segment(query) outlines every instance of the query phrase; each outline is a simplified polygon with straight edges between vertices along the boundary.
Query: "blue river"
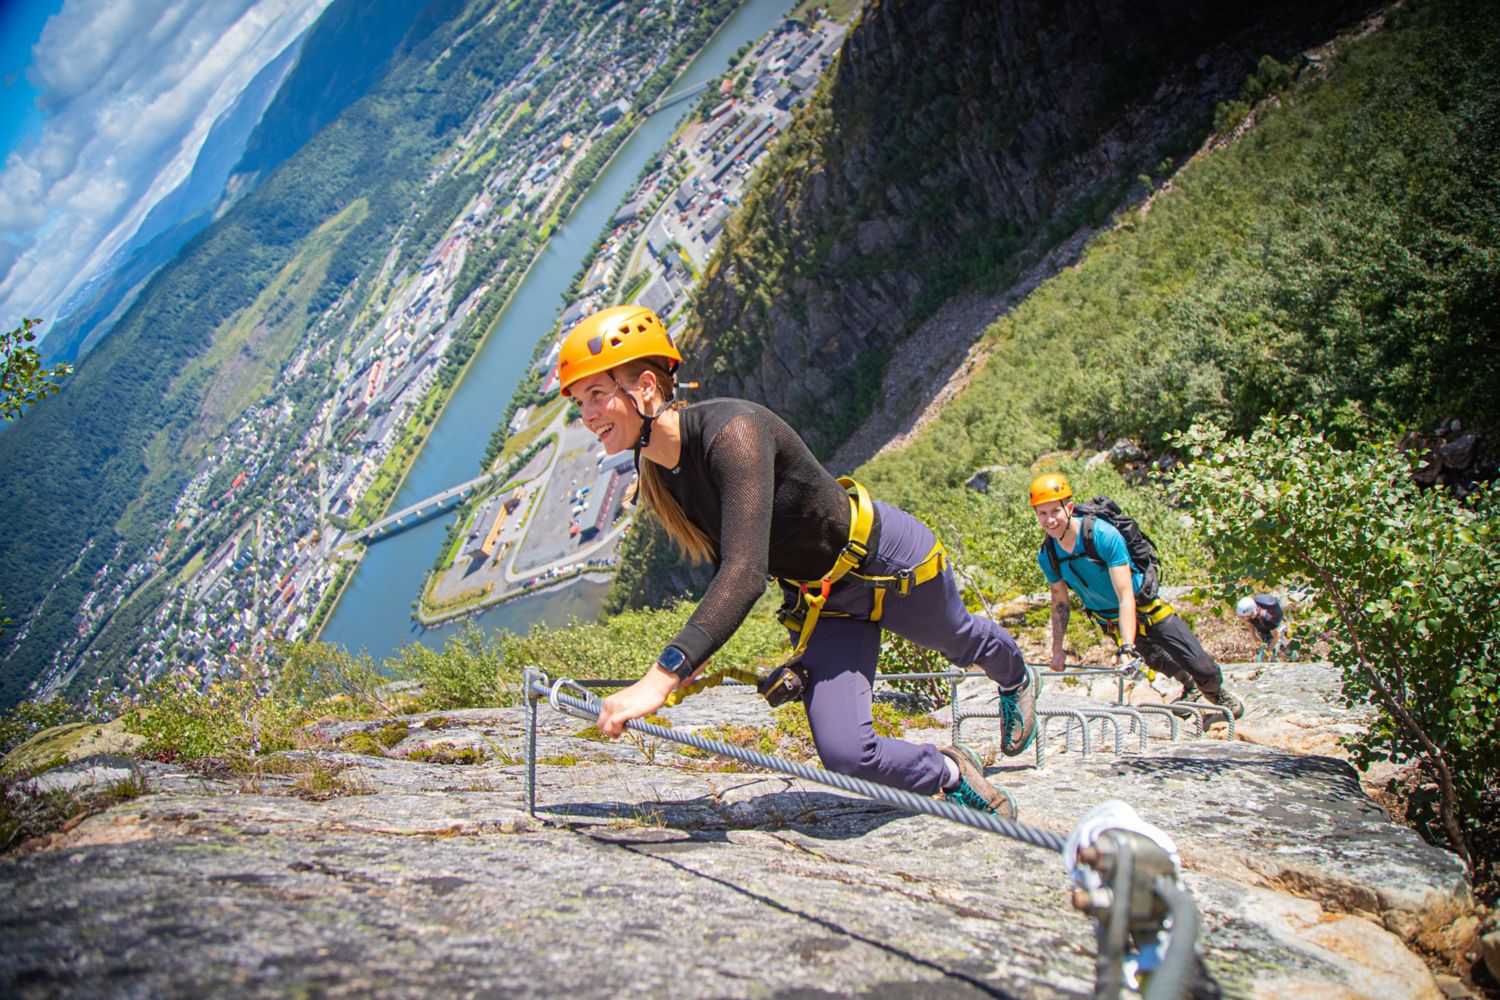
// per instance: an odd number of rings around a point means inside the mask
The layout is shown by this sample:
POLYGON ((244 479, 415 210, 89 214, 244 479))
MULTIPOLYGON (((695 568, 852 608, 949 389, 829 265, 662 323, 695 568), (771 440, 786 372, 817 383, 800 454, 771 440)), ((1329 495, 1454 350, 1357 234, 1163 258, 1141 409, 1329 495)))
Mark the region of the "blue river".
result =
MULTIPOLYGON (((549 330, 564 307, 563 295, 614 211, 646 163, 659 153, 696 102, 688 101, 659 111, 640 125, 581 199, 567 223, 555 232, 485 342, 421 452, 390 509, 394 511, 476 475, 491 434, 529 364, 536 341, 549 330)), ((451 516, 433 520, 370 547, 320 638, 383 661, 411 641, 438 648, 458 630, 456 624, 425 629, 411 617, 424 575, 435 560, 451 516)), ((466 619, 484 628, 525 632, 532 624, 564 625, 573 617, 585 620, 596 617, 610 585, 583 581, 503 604, 466 619)), ((736 50, 774 28, 792 7, 791 0, 745 0, 691 63, 668 93, 681 91, 723 73, 736 50)))

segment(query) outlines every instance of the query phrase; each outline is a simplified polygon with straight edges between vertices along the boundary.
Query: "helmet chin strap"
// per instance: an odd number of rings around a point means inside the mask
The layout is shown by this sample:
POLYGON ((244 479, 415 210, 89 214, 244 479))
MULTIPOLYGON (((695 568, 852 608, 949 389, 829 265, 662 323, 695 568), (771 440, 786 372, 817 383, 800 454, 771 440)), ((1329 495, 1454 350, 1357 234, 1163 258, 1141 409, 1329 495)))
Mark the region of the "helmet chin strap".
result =
POLYGON ((612 370, 609 375, 615 383, 619 391, 626 396, 631 403, 642 422, 639 438, 633 449, 635 471, 639 477, 641 452, 649 445, 655 420, 660 414, 646 414, 638 400, 619 381, 612 370))

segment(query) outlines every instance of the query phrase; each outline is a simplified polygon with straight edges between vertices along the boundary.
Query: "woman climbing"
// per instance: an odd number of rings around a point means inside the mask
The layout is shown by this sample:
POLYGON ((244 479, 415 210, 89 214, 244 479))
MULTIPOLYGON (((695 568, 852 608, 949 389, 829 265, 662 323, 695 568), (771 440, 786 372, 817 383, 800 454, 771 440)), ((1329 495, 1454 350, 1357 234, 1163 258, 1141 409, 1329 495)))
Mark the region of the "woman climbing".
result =
POLYGON ((697 672, 739 626, 761 594, 768 574, 777 577, 787 598, 782 614, 796 648, 786 669, 773 674, 783 692, 801 697, 822 764, 835 771, 922 794, 946 793, 955 802, 1002 815, 1014 816, 1014 803, 988 782, 972 752, 876 736, 871 718, 872 686, 882 627, 939 653, 958 666, 977 664, 1000 686, 1002 752, 1013 757, 1029 747, 1035 730, 1034 687, 1015 641, 1003 627, 966 610, 941 547, 925 525, 893 506, 871 501, 861 485, 828 474, 789 425, 763 406, 730 397, 687 405, 673 401, 679 353, 657 315, 647 308, 626 304, 587 316, 563 339, 556 373, 563 393, 578 403, 585 424, 609 454, 635 449, 640 493, 687 557, 716 564, 715 575, 696 611, 638 681, 604 700, 597 725, 606 736, 620 736, 626 722, 659 711, 673 691, 697 672))

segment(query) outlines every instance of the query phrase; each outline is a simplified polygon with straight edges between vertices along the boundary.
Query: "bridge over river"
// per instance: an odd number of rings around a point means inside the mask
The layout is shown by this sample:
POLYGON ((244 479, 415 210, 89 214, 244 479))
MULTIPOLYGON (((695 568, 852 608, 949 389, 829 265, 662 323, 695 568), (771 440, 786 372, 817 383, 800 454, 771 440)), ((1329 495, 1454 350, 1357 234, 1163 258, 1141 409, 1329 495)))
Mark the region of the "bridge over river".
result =
POLYGON ((377 521, 360 531, 347 536, 349 541, 366 541, 372 544, 454 509, 478 489, 494 480, 494 473, 485 473, 473 479, 437 493, 377 521))
POLYGON ((643 117, 648 117, 661 109, 675 105, 694 97, 705 90, 716 81, 708 80, 672 94, 663 95, 646 107, 643 113, 643 117))

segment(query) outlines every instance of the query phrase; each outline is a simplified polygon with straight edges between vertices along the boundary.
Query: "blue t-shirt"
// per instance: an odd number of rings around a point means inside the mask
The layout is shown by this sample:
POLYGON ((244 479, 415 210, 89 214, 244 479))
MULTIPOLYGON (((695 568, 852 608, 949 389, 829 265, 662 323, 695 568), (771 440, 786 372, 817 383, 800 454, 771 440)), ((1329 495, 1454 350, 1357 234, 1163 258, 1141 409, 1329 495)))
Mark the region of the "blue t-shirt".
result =
MULTIPOLYGON (((1049 585, 1064 582, 1079 596, 1084 606, 1091 611, 1111 620, 1118 617, 1118 601, 1107 568, 1087 557, 1080 524, 1075 549, 1070 552, 1058 543, 1057 552, 1062 573, 1060 579, 1053 571, 1046 549, 1051 540, 1046 538, 1036 558, 1049 585)), ((1095 518, 1093 530, 1094 548, 1108 566, 1130 566, 1128 551, 1122 535, 1115 527, 1102 519, 1095 518)), ((1137 590, 1141 585, 1144 574, 1131 567, 1132 589, 1137 590)))

